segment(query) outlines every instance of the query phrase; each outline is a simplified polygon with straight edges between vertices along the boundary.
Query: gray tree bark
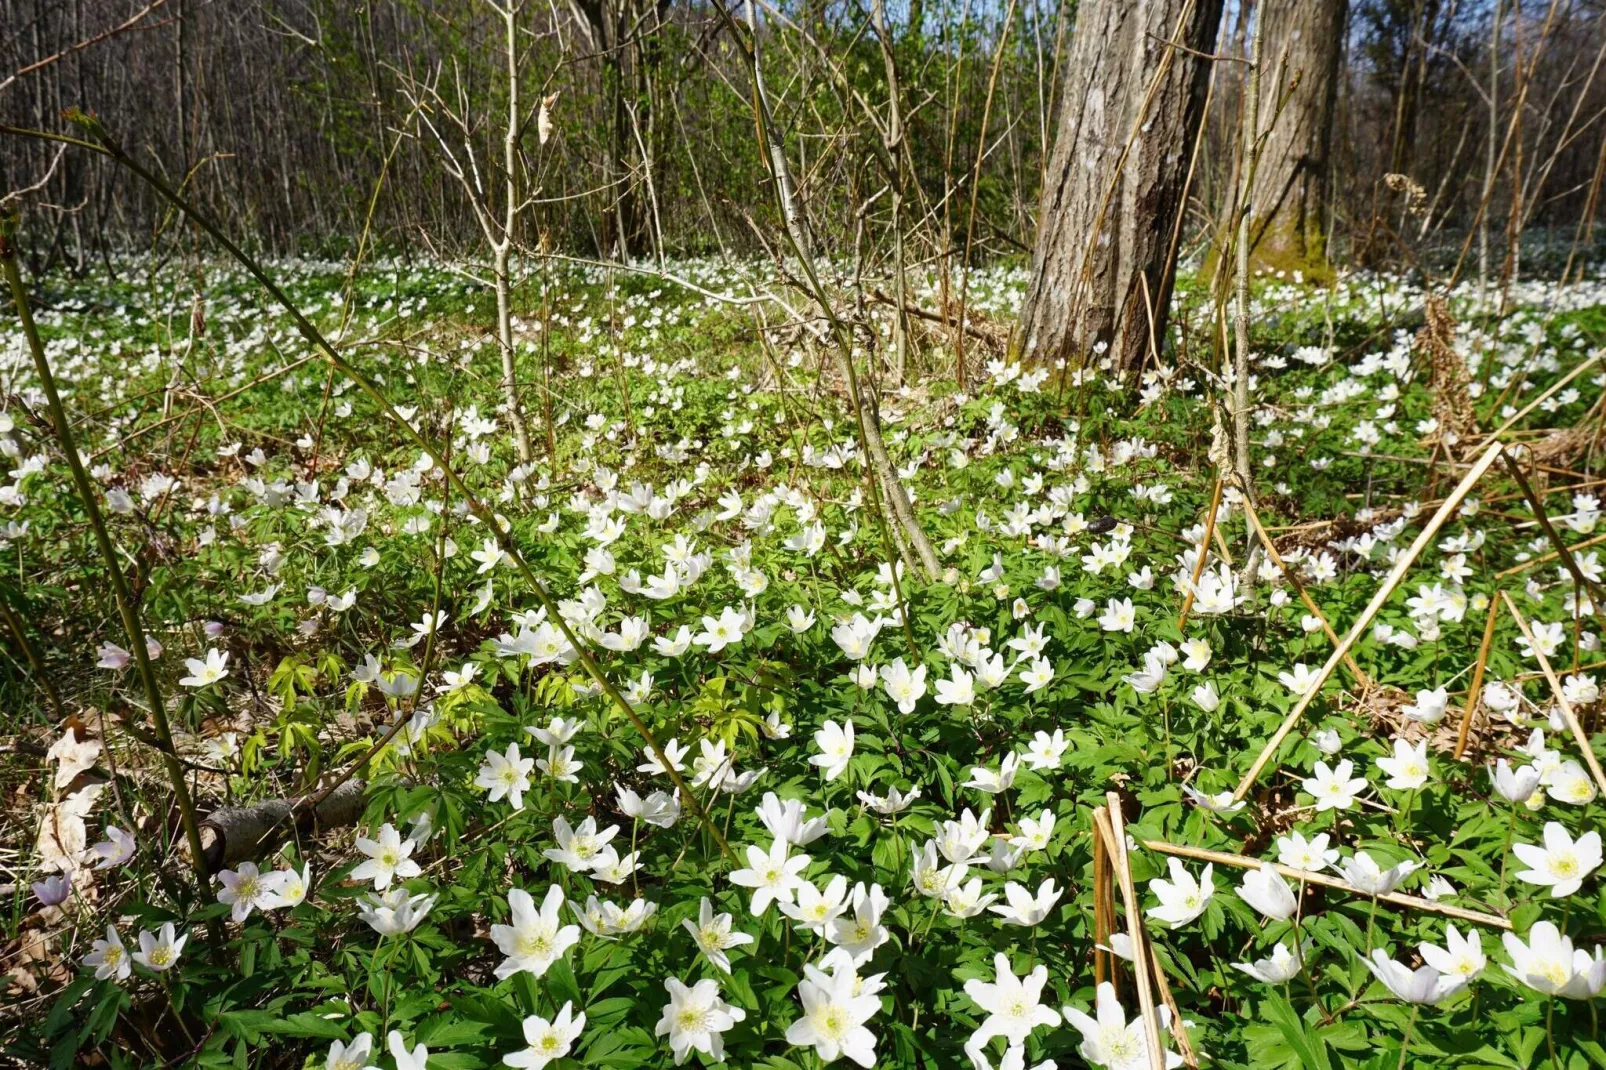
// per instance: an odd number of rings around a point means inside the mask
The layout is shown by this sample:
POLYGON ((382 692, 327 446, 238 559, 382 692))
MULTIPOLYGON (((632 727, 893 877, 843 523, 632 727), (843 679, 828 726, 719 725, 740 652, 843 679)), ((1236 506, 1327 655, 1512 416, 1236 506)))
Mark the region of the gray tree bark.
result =
POLYGON ((517 366, 511 322, 511 286, 509 254, 518 237, 518 224, 523 213, 519 177, 519 139, 521 123, 527 119, 520 114, 517 18, 518 7, 513 0, 506 0, 507 7, 500 9, 505 21, 508 116, 504 139, 505 203, 500 237, 492 240, 498 323, 498 337, 502 361, 502 387, 507 413, 520 463, 527 464, 532 456, 530 438, 523 414, 517 377, 517 366))
POLYGON ((1262 0, 1264 56, 1259 103, 1262 128, 1267 130, 1251 194, 1254 222, 1250 260, 1257 267, 1310 271, 1325 267, 1329 226, 1327 208, 1333 119, 1348 0, 1262 0), (1291 93, 1287 88, 1298 79, 1291 93))
POLYGON ((322 830, 357 824, 365 804, 365 783, 360 779, 351 779, 342 784, 318 805, 295 813, 296 798, 274 799, 243 807, 223 807, 216 810, 201 822, 200 835, 207 870, 212 873, 240 862, 257 859, 270 852, 292 833, 307 836, 322 830))
POLYGON ((1163 339, 1174 274, 1171 249, 1195 138, 1199 133, 1223 0, 1085 0, 1079 5, 1054 146, 1040 203, 1032 278, 1021 316, 1022 355, 1039 360, 1077 362, 1098 342, 1107 342, 1118 368, 1133 368, 1163 339))

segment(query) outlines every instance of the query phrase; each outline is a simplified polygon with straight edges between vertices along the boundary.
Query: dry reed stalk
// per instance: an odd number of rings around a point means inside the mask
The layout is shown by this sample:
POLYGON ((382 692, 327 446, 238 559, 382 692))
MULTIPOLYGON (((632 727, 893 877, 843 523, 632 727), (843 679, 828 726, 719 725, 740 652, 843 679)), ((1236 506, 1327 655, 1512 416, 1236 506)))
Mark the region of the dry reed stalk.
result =
POLYGON ((1234 791, 1233 801, 1241 801, 1276 751, 1341 661, 1403 580, 1413 563, 1471 490, 1501 454, 1502 446, 1497 442, 1490 445, 1447 498, 1396 564, 1342 641, 1329 657, 1310 688, 1304 693, 1260 753, 1234 791))
POLYGON ((1415 345, 1429 357, 1433 391, 1433 414, 1438 422, 1437 436, 1442 444, 1448 435, 1454 435, 1457 440, 1464 440, 1476 431, 1476 418, 1468 386, 1469 379, 1465 362, 1454 347, 1456 323, 1443 295, 1429 293, 1424 302, 1425 324, 1416 335, 1415 345))
MULTIPOLYGON (((1320 621, 1325 635, 1335 647, 1341 642, 1325 616, 1278 551, 1267 533, 1251 503, 1246 499, 1245 504, 1248 517, 1269 557, 1297 592, 1306 608, 1320 621)), ((1343 662, 1364 694, 1372 688, 1372 682, 1355 661, 1352 655, 1345 653, 1343 662)))
POLYGON ((1582 572, 1570 550, 1557 533, 1541 501, 1515 461, 1507 453, 1504 459, 1508 470, 1518 484, 1536 519, 1579 590, 1587 589, 1597 601, 1605 601, 1599 584, 1588 579, 1582 572))
POLYGON ((1123 898, 1132 953, 1133 971, 1152 1070, 1165 1070, 1165 1060, 1151 982, 1147 939, 1143 928, 1141 907, 1130 871, 1123 817, 1118 794, 1109 791, 1105 810, 1108 851, 1123 898))
MULTIPOLYGON (((1463 908, 1397 892, 1374 896, 1380 902, 1509 931, 1513 927, 1509 920, 1499 915, 1463 908)), ((1265 864, 1261 860, 1244 855, 1174 844, 1165 841, 1147 840, 1142 844, 1146 849, 1164 854, 1243 869, 1256 869, 1265 864)), ((1367 898, 1372 896, 1337 877, 1272 863, 1277 872, 1286 878, 1331 888, 1367 898)))
POLYGON ((1490 600, 1486 621, 1462 719, 1458 730, 1456 747, 1453 754, 1454 760, 1461 760, 1468 741, 1472 719, 1477 706, 1498 612, 1500 600, 1496 597, 1490 600))
MULTIPOLYGON (((1112 834, 1109 828, 1108 815, 1102 809, 1095 811, 1093 844, 1094 860, 1094 890, 1095 934, 1098 943, 1106 947, 1113 927, 1114 907, 1113 899, 1115 878, 1109 862, 1111 852, 1108 845, 1112 834)), ((1185 1065, 1196 1070, 1199 1063, 1156 949, 1151 941, 1148 946, 1150 966, 1156 989, 1170 1014, 1170 1031, 1185 1065)), ((1110 981, 1119 1000, 1118 971, 1114 969, 1113 957, 1110 952, 1095 949, 1095 985, 1110 981)))
MULTIPOLYGON (((1526 561, 1495 574, 1495 579, 1505 579, 1559 558, 1558 552, 1553 551, 1526 561)), ((1575 552, 1598 545, 1606 541, 1606 533, 1586 540, 1578 544, 1568 547, 1570 552, 1575 552)))
POLYGON ((1203 537, 1198 546, 1198 555, 1178 619, 1179 630, 1185 627, 1188 616, 1196 596, 1197 586, 1204 569, 1212 536, 1216 530, 1216 521, 1224 486, 1224 479, 1219 475, 1215 482, 1210 505, 1207 513, 1203 537))
POLYGON ((1528 624, 1507 592, 1501 591, 1501 597, 1530 646, 1552 690, 1559 709, 1580 750, 1597 786, 1602 793, 1606 793, 1606 775, 1594 753, 1589 739, 1570 704, 1564 695, 1562 686, 1546 656, 1540 648, 1528 624))
POLYGON ((1546 400, 1564 387, 1575 378, 1600 361, 1606 350, 1597 351, 1498 427, 1481 441, 1478 448, 1483 449, 1497 440, 1499 436, 1525 417, 1546 400))
POLYGON ((1101 812, 1096 810, 1093 841, 1093 903, 1095 944, 1094 955, 1094 972, 1095 986, 1108 980, 1119 994, 1119 983, 1110 952, 1104 949, 1110 947, 1109 941, 1114 927, 1114 875, 1111 867, 1106 837, 1101 824, 1096 819, 1101 812))
POLYGON ((1170 1015, 1170 1032, 1185 1066, 1192 1070, 1198 1070, 1199 1060, 1187 1034, 1180 1008, 1176 1002, 1154 944, 1149 943, 1150 963, 1156 987, 1170 1015))

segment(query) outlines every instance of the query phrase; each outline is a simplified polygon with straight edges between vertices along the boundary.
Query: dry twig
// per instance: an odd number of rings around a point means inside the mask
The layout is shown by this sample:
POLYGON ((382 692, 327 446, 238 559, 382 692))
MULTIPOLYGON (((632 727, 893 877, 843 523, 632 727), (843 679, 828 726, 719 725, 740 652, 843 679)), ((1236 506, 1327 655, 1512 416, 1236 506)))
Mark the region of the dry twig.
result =
MULTIPOLYGON (((1397 892, 1389 892, 1374 897, 1380 902, 1508 931, 1514 928, 1509 920, 1499 915, 1463 908, 1397 892)), ((1174 844, 1158 840, 1147 840, 1142 843, 1145 848, 1159 853, 1243 869, 1256 869, 1267 863, 1244 855, 1174 844)), ((1373 896, 1334 876, 1301 870, 1280 864, 1273 864, 1278 873, 1289 879, 1331 888, 1368 898, 1373 896)))
POLYGON ((1606 774, 1595 755, 1589 738, 1564 694, 1563 688, 1548 659, 1540 647, 1527 622, 1508 593, 1503 591, 1500 596, 1529 644, 1551 688, 1559 710, 1577 744, 1598 788, 1606 794, 1606 774))

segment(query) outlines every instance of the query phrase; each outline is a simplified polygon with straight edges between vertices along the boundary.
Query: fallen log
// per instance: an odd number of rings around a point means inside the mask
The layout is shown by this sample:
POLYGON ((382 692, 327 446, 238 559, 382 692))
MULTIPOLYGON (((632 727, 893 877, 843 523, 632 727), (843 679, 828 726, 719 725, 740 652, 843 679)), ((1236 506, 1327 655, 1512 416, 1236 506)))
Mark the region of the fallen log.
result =
POLYGON ((310 836, 322 831, 356 824, 364 810, 365 782, 354 778, 343 783, 315 806, 298 806, 295 798, 273 799, 242 807, 223 807, 214 811, 201 822, 200 828, 204 862, 209 874, 245 861, 254 860, 273 848, 292 832, 298 836, 310 836))

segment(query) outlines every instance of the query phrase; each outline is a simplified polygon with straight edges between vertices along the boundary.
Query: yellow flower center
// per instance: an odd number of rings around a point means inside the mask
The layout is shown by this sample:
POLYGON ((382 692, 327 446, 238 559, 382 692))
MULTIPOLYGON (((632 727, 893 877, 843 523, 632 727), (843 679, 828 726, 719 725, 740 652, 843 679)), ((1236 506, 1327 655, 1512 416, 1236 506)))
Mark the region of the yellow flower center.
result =
POLYGON ((838 1008, 833 1006, 827 1008, 820 1013, 816 1020, 816 1028, 825 1037, 833 1040, 841 1038, 847 1030, 847 1019, 838 1008))

